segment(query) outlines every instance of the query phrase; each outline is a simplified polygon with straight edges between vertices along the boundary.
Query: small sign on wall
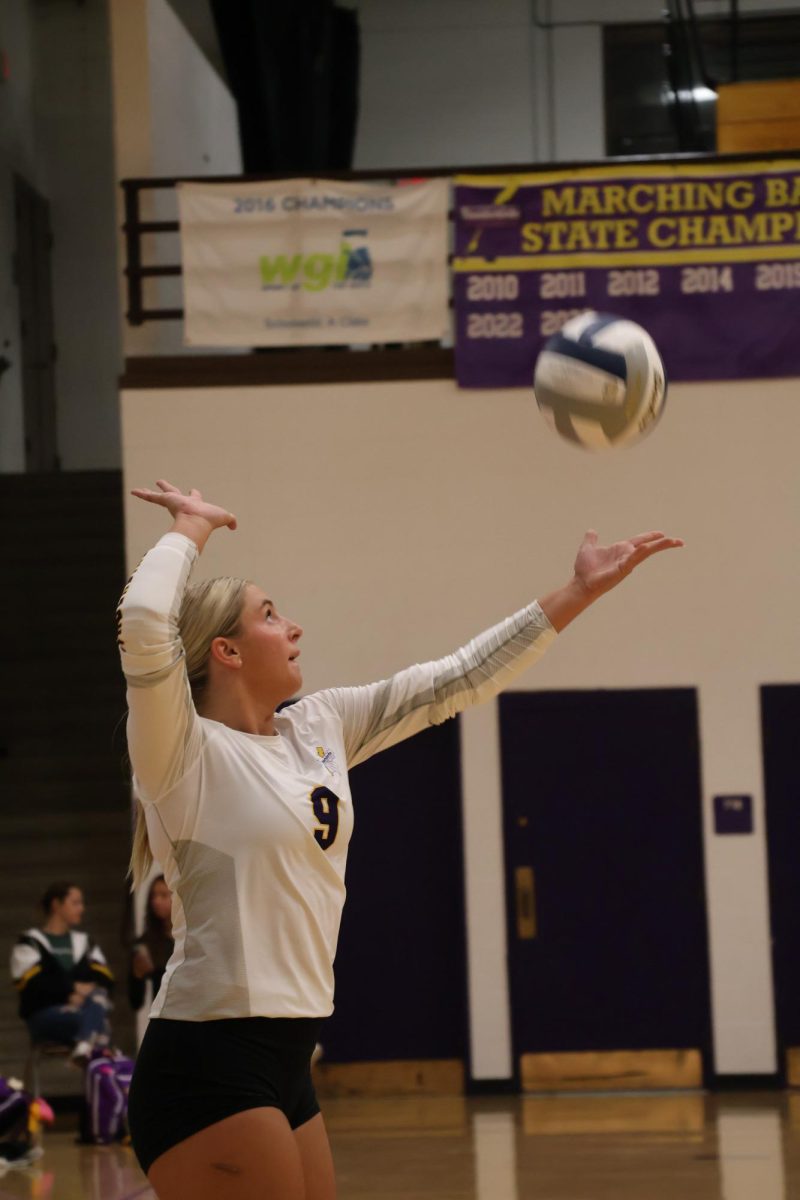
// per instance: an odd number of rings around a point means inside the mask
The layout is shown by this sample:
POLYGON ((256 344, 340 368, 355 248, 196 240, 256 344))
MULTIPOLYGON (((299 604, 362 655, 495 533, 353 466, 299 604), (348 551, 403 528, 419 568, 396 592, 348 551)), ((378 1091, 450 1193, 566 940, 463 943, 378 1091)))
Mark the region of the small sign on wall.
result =
POLYGON ((751 834, 753 830, 753 814, 752 795, 716 795, 714 799, 715 834, 751 834))

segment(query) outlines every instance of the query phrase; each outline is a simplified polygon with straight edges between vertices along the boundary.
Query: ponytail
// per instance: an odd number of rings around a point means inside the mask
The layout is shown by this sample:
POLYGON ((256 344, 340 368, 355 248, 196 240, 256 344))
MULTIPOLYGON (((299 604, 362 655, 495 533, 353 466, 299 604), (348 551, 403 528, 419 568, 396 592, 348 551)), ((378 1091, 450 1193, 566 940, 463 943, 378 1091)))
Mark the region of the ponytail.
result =
MULTIPOLYGON (((248 581, 236 578, 222 577, 201 582, 188 588, 185 594, 178 619, 178 625, 184 654, 185 668, 195 706, 199 707, 208 685, 208 667, 211 643, 217 637, 232 637, 237 635, 248 581)), ((144 882, 154 862, 148 839, 143 804, 137 798, 135 827, 128 875, 132 878, 132 892, 144 882)))
POLYGON ((152 867, 154 861, 148 840, 144 808, 140 800, 136 799, 135 804, 136 815, 132 849, 129 865, 128 875, 132 880, 131 891, 134 891, 143 884, 152 867))

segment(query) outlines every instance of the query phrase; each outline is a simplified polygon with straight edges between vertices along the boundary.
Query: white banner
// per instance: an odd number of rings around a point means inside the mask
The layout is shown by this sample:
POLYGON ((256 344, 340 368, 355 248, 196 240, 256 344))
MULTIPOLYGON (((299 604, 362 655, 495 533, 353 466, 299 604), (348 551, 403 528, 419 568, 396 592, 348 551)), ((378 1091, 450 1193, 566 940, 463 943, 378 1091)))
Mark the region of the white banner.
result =
POLYGON ((179 184, 186 342, 192 345, 247 346, 374 343, 440 339, 449 333, 447 241, 448 180, 436 180, 403 185, 315 180, 290 180, 263 183, 179 184))

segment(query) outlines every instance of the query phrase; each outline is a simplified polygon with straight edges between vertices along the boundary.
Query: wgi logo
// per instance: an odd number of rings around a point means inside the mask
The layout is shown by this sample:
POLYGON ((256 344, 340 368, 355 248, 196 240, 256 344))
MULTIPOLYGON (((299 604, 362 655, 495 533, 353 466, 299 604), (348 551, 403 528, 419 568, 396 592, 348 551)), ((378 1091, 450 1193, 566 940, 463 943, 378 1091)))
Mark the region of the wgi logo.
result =
POLYGON ((262 290, 302 290, 318 292, 330 287, 336 288, 369 285, 373 274, 373 266, 369 248, 366 243, 367 230, 345 230, 338 253, 325 253, 261 256, 259 262, 262 290))

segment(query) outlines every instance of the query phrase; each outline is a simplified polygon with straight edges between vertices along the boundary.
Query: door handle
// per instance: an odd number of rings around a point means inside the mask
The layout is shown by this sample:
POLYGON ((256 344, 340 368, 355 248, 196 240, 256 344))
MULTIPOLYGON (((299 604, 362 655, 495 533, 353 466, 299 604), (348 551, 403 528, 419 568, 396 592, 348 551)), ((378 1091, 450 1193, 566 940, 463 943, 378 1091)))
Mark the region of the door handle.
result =
POLYGON ((517 936, 519 940, 532 940, 536 938, 537 934, 534 873, 532 866, 515 867, 515 885, 517 936))

